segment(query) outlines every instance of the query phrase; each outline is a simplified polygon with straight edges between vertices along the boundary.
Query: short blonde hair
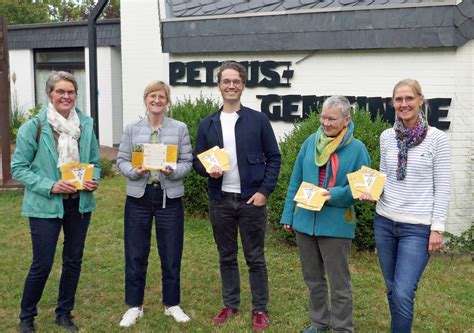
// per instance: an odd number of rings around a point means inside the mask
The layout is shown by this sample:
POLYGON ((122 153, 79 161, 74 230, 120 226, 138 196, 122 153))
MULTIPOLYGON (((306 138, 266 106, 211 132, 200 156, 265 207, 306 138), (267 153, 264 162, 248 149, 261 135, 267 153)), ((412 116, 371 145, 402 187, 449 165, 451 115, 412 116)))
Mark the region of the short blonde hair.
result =
POLYGON ((161 90, 165 91, 168 102, 170 102, 170 88, 165 82, 158 80, 150 82, 146 87, 145 86, 143 97, 144 102, 146 98, 151 92, 161 90))

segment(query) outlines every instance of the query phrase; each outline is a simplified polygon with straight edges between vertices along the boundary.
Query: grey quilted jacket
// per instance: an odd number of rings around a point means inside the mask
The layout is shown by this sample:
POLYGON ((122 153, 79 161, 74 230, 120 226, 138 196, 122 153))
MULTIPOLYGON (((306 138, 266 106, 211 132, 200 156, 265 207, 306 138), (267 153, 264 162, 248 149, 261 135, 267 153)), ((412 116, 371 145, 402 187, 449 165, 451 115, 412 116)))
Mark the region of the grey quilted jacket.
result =
MULTIPOLYGON (((158 131, 158 143, 178 145, 178 159, 176 168, 168 177, 160 173, 160 183, 164 193, 164 198, 177 198, 184 195, 184 190, 183 179, 190 171, 192 167, 192 149, 188 131, 187 125, 181 122, 171 118, 165 117, 161 126, 158 131)), ((130 124, 125 128, 119 148, 117 159, 117 168, 128 178, 127 191, 127 195, 137 198, 143 197, 148 178, 148 175, 140 177, 131 164, 132 147, 136 144, 142 144, 149 143, 152 129, 147 117, 146 117, 130 124)))

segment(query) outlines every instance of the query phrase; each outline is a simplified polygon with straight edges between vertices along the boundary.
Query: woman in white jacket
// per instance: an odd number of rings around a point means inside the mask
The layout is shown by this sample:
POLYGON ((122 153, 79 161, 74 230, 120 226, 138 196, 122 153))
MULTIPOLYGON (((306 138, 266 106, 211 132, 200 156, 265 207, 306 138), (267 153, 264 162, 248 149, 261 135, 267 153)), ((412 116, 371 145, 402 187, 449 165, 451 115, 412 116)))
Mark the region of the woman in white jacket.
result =
POLYGON ((162 277, 162 301, 165 307, 165 315, 170 315, 178 322, 186 322, 190 320, 180 307, 180 271, 184 230, 184 212, 181 198, 184 194, 183 178, 192 169, 192 150, 187 127, 184 123, 167 117, 166 112, 170 103, 170 91, 168 85, 161 81, 152 81, 145 89, 143 97, 147 112, 146 117, 130 124, 125 129, 119 149, 117 160, 118 169, 128 178, 125 212, 125 302, 129 307, 119 325, 123 327, 133 326, 143 315, 144 293, 153 221, 155 219, 157 244, 161 263, 162 277), (131 161, 132 152, 137 148, 149 143, 159 143, 178 146, 177 164, 175 168, 167 167, 159 171, 147 171, 143 167, 133 168, 131 161))

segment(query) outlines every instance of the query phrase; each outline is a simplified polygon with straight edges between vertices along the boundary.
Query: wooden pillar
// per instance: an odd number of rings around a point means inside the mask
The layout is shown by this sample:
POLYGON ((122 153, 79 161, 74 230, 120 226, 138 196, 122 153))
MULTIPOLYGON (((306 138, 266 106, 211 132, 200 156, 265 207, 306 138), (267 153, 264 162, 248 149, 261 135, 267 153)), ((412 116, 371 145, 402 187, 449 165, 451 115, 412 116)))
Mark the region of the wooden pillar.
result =
POLYGON ((9 65, 8 56, 7 22, 6 18, 0 16, 0 134, 2 149, 1 158, 2 156, 2 177, 0 183, 0 187, 17 187, 18 185, 16 182, 12 181, 10 164, 11 158, 10 140, 9 121, 10 99, 9 65))

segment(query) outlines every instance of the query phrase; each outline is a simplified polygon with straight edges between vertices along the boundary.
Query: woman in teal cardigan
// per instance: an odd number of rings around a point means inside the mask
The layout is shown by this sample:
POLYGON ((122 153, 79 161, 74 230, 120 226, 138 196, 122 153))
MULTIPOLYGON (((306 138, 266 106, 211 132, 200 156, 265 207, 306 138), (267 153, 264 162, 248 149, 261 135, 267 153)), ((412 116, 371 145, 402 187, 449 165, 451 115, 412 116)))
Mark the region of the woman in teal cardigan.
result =
POLYGON ((33 255, 32 263, 24 285, 20 315, 20 333, 35 332, 34 319, 37 314, 37 305, 40 300, 47 280, 53 265, 56 247, 61 229, 64 234, 62 257, 62 268, 56 312, 56 324, 71 332, 78 330, 71 313, 74 307, 76 289, 79 281, 84 245, 92 211, 96 209, 92 191, 96 191, 100 177, 99 148, 93 129, 93 120, 75 108, 77 93, 77 82, 72 74, 65 72, 54 72, 46 81, 46 90, 49 100, 48 106, 43 108, 37 116, 24 124, 20 129, 17 137, 16 146, 11 165, 13 178, 25 186, 22 215, 29 217, 33 255), (70 162, 94 164, 93 180, 83 181, 84 189, 80 191, 69 181, 61 180, 60 166, 70 162))
POLYGON ((351 105, 345 96, 332 96, 324 102, 320 118, 321 124, 317 131, 306 139, 301 148, 294 166, 287 193, 283 214, 280 222, 286 231, 295 231, 304 280, 309 289, 311 325, 304 332, 308 333, 329 331, 330 327, 335 331, 354 332, 354 326, 352 316, 352 294, 348 259, 350 254, 351 243, 355 233, 355 216, 353 206, 356 202, 352 196, 346 174, 359 170, 363 165, 370 166, 370 157, 364 144, 353 136, 354 125, 350 117, 351 105), (312 211, 298 207, 293 199, 303 181, 328 189, 324 192, 326 202, 320 211, 312 211), (327 275, 331 292, 331 306, 329 306, 328 286, 326 280, 327 275))

